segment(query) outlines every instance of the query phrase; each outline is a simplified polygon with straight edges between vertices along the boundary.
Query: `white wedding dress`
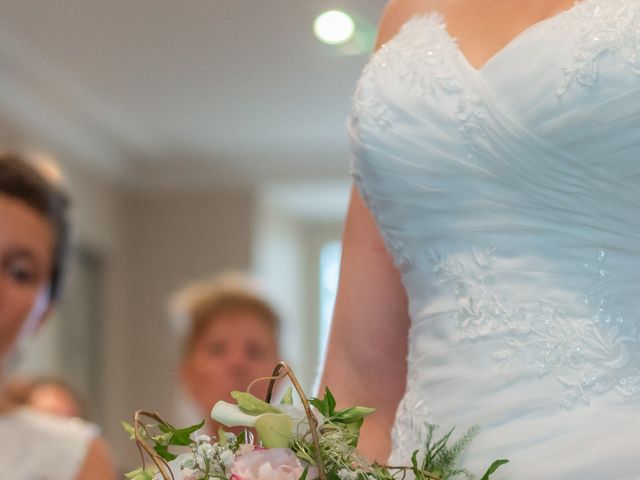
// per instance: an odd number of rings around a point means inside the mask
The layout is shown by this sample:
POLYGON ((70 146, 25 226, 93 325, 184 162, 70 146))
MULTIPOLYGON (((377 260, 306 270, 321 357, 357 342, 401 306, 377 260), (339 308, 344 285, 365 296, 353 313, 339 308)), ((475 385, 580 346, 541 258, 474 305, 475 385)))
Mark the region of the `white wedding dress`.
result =
POLYGON ((20 408, 0 416, 0 480, 73 480, 83 464, 90 445, 99 433, 96 426, 80 419, 68 419, 43 413, 27 408, 20 408))
POLYGON ((407 391, 399 407, 393 433, 392 464, 405 464, 424 437, 427 423, 439 424, 441 434, 453 427, 460 433, 476 423, 482 428, 463 462, 479 474, 497 457, 511 460, 491 478, 517 480, 640 480, 640 0, 583 0, 568 10, 527 28, 479 69, 472 68, 449 34, 441 14, 416 15, 371 58, 357 86, 349 128, 354 151, 353 175, 360 192, 373 213, 408 293, 410 321, 407 391))

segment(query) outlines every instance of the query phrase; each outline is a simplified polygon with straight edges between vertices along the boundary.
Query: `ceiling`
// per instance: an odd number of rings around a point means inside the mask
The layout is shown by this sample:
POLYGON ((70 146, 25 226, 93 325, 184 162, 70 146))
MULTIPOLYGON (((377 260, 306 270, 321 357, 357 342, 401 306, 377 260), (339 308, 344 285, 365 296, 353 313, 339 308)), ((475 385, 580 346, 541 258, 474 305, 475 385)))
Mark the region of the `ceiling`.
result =
POLYGON ((100 173, 138 187, 253 184, 260 180, 306 179, 343 175, 348 171, 349 150, 344 126, 354 85, 366 59, 383 0, 0 0, 0 131, 3 140, 66 153, 100 173), (353 14, 368 43, 358 54, 354 42, 341 50, 318 43, 310 29, 316 15, 336 7, 353 14))

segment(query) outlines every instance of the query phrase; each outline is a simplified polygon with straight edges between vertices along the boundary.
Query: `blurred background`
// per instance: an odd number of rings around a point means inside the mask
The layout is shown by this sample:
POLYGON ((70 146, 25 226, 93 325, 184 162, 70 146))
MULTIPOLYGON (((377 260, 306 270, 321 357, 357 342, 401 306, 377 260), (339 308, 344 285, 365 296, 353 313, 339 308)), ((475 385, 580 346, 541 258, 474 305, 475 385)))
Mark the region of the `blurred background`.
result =
POLYGON ((61 166, 74 199, 74 250, 63 304, 15 371, 28 374, 63 374, 88 398, 90 417, 100 425, 119 465, 126 469, 138 463, 137 451, 120 428, 120 420, 129 420, 135 409, 157 410, 169 419, 180 415, 180 396, 174 379, 179 345, 166 308, 171 293, 189 281, 229 270, 246 270, 258 276, 282 317, 282 352, 310 392, 324 345, 336 285, 342 223, 348 199, 350 154, 345 125, 355 84, 372 48, 377 20, 385 0, 21 0, 0 2, 0 145, 54 157, 61 166), (343 43, 323 44, 314 33, 314 21, 321 13, 338 8, 352 17, 355 30, 343 43))

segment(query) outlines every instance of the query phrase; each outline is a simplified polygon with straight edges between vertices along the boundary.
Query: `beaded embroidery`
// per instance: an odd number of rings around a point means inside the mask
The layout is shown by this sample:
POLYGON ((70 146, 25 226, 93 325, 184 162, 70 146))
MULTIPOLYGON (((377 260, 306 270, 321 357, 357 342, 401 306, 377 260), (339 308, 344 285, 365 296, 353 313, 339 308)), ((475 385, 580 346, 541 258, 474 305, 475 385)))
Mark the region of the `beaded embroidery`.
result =
POLYGON ((507 367, 527 365, 533 366, 541 376, 554 372, 557 380, 568 388, 569 392, 562 402, 565 407, 572 408, 579 402, 588 404, 593 395, 614 391, 626 396, 640 395, 640 341, 636 322, 615 314, 608 304, 610 295, 607 285, 606 253, 600 252, 595 263, 583 264, 580 285, 580 297, 575 301, 581 301, 591 313, 590 319, 569 318, 553 303, 542 300, 534 307, 518 306, 512 301, 508 289, 496 289, 493 269, 495 249, 474 249, 471 261, 467 261, 445 257, 433 251, 429 253, 433 268, 442 285, 450 288, 458 302, 456 321, 462 340, 468 340, 500 333, 509 335, 505 340, 506 348, 493 352, 493 358, 507 367))
POLYGON ((608 0, 604 2, 583 2, 575 7, 573 14, 564 16, 565 21, 561 23, 559 27, 576 33, 576 40, 573 63, 564 67, 564 78, 557 91, 559 96, 563 95, 573 81, 585 87, 591 87, 595 85, 599 72, 599 60, 607 54, 616 55, 623 59, 630 69, 635 73, 640 75, 640 6, 637 2, 625 0, 608 0))
MULTIPOLYGON (((433 423, 430 410, 428 406, 428 400, 424 393, 418 394, 410 387, 411 383, 411 378, 409 378, 407 390, 397 409, 396 416, 396 420, 391 431, 392 443, 396 452, 403 452, 411 454, 416 444, 420 444, 427 439, 428 425, 433 423)), ((402 457, 396 460, 401 461, 402 457)))
POLYGON ((373 56, 365 68, 358 83, 352 106, 352 120, 369 128, 388 129, 393 123, 393 114, 384 98, 387 88, 393 86, 401 91, 416 95, 426 100, 436 98, 442 95, 453 96, 457 103, 455 117, 459 124, 459 131, 468 156, 472 156, 472 140, 474 135, 483 135, 483 130, 481 122, 485 117, 482 100, 479 96, 463 88, 451 64, 458 50, 455 40, 448 34, 443 16, 437 13, 433 13, 414 17, 403 26, 397 36, 381 47, 373 56))
MULTIPOLYGON (((442 96, 453 96, 456 104, 454 113, 463 146, 467 157, 473 157, 474 136, 484 136, 482 122, 486 116, 481 98, 463 88, 450 62, 457 51, 456 42, 447 32, 443 17, 438 13, 414 17, 404 25, 396 36, 376 52, 364 69, 357 86, 352 105, 351 121, 356 125, 362 125, 369 129, 387 130, 392 126, 394 114, 385 98, 389 88, 398 88, 399 92, 390 92, 396 95, 412 94, 424 100, 442 96)), ((389 235, 383 227, 382 232, 395 264, 402 271, 406 271, 411 263, 402 241, 389 235)), ((366 203, 379 221, 376 205, 368 191, 356 165, 352 164, 352 174, 366 203)))

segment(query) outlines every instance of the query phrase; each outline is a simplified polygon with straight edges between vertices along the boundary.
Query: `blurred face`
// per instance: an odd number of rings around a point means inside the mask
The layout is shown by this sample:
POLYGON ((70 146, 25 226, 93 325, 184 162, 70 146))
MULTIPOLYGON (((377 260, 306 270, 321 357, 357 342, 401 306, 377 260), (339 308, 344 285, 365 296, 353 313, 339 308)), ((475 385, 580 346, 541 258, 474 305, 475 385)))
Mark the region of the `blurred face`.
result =
POLYGON ((36 211, 21 201, 0 193, 0 361, 5 359, 14 346, 22 337, 35 330, 49 311, 49 300, 48 291, 52 262, 52 256, 54 240, 52 228, 46 219, 36 211))
MULTIPOLYGON (((269 376, 279 359, 276 341, 273 333, 269 326, 252 312, 239 311, 220 315, 211 323, 197 342, 183 365, 182 378, 186 389, 203 413, 208 414, 216 401, 221 400, 232 401, 229 393, 233 390, 245 390, 250 383, 257 378, 269 376)), ((264 397, 268 382, 259 382, 251 391, 255 396, 264 397)))
POLYGON ((40 411, 66 417, 76 417, 80 415, 80 407, 73 396, 67 390, 57 385, 49 384, 45 384, 37 387, 32 391, 29 397, 29 405, 33 408, 40 411))

